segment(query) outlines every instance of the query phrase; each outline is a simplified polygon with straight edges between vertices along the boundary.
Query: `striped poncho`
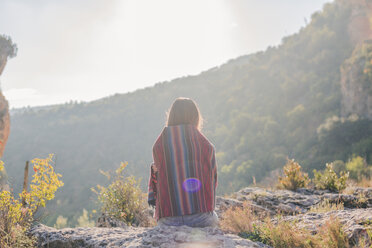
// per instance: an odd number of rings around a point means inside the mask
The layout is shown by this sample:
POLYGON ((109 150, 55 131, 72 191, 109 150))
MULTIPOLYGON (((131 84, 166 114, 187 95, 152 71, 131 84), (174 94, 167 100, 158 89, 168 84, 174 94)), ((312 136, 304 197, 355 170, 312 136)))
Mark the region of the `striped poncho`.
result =
POLYGON ((190 214, 213 211, 215 206, 215 194, 217 183, 217 170, 214 147, 200 131, 192 125, 178 125, 174 126, 165 127, 157 139, 153 147, 153 158, 157 169, 156 178, 152 169, 149 182, 149 202, 155 200, 156 204, 155 218, 158 219, 163 217, 188 215, 190 214))

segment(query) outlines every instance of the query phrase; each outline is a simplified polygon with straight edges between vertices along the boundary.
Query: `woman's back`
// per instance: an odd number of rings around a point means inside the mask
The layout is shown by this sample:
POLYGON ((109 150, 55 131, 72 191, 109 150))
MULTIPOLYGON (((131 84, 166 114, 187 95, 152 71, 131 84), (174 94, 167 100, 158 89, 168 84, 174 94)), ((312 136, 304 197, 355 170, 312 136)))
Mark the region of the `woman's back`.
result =
POLYGON ((165 217, 188 215, 198 213, 210 212, 214 210, 215 202, 215 191, 217 184, 217 176, 214 147, 194 125, 175 125, 164 128, 153 146, 153 154, 154 162, 157 168, 156 203, 156 211, 155 215, 157 219, 165 217))

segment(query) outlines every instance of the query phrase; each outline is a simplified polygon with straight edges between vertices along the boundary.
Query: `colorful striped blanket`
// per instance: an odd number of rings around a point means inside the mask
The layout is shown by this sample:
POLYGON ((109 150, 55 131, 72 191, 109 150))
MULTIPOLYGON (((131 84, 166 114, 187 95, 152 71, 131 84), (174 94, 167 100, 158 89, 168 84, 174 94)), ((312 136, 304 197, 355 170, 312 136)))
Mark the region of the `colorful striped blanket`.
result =
POLYGON ((215 157, 215 151, 214 147, 202 133, 192 125, 178 125, 174 126, 165 127, 157 139, 153 147, 153 159, 157 170, 156 174, 152 169, 150 175, 148 197, 149 203, 154 202, 156 206, 155 213, 155 217, 157 220, 162 217, 187 215, 197 213, 213 211, 215 206, 215 195, 217 184, 217 167, 215 157))

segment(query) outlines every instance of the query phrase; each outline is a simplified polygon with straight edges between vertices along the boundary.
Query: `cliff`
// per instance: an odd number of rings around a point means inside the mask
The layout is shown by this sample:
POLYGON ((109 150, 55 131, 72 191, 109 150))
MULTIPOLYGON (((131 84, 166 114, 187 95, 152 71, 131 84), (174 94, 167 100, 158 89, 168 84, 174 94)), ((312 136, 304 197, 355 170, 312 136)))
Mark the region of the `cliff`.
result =
MULTIPOLYGON (((3 95, 1 89, 0 92, 0 157, 2 157, 9 134, 10 130, 10 120, 8 102, 3 95)), ((7 57, 1 57, 0 55, 0 77, 2 73, 7 61, 7 57)))
POLYGON ((372 31, 371 27, 372 5, 371 1, 363 0, 353 0, 352 2, 351 14, 348 29, 350 40, 355 48, 350 58, 346 60, 341 67, 341 81, 342 103, 342 115, 347 116, 351 114, 356 114, 361 117, 365 118, 372 119, 372 71, 371 67, 372 61, 372 31))

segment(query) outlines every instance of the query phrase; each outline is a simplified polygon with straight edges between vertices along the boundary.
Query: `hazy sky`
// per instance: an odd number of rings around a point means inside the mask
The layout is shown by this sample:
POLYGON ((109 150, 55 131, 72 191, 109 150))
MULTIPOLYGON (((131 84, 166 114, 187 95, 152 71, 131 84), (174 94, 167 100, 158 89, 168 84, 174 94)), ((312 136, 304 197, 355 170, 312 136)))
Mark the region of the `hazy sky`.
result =
POLYGON ((321 9, 324 3, 331 0, 62 0, 0 0, 0 34, 10 35, 18 45, 18 56, 10 60, 1 78, 1 86, 12 107, 43 105, 66 102, 70 100, 87 101, 118 93, 122 93, 149 86, 161 81, 167 81, 177 77, 196 74, 215 66, 223 64, 229 59, 264 49, 268 46, 279 44, 282 37, 296 32, 305 25, 305 18, 309 21, 312 13, 321 9))

